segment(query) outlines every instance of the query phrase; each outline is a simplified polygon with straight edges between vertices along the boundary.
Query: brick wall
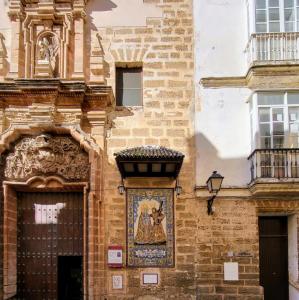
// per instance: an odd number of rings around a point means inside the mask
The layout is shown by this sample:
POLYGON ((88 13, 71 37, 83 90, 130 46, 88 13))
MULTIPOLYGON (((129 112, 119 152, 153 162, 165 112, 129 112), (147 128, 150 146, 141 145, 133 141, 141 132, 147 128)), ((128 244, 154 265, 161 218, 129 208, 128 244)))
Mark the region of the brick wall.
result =
POLYGON ((16 287, 17 279, 17 217, 17 199, 15 191, 5 184, 4 189, 4 217, 5 215, 4 224, 4 244, 3 255, 4 260, 3 263, 3 277, 4 288, 3 286, 4 300, 16 294, 17 285, 16 287))
MULTIPOLYGON (((0 195, 0 270, 3 270, 3 215, 4 217, 3 210, 4 206, 3 199, 3 193, 1 190, 0 195)), ((3 299, 3 272, 0 272, 0 299, 3 299)))

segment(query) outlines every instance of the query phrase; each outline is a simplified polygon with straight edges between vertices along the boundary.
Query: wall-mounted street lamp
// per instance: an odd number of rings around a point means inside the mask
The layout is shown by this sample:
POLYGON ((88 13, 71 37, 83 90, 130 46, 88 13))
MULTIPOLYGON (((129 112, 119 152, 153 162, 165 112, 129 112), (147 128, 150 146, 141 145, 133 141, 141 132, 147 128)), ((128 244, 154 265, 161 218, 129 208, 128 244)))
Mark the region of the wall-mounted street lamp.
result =
POLYGON ((175 191, 177 196, 179 196, 181 194, 182 190, 182 186, 179 185, 179 181, 177 178, 176 182, 175 191))
POLYGON ((120 185, 118 187, 119 194, 122 195, 125 193, 125 188, 123 179, 122 178, 120 185))
POLYGON ((224 178, 224 177, 217 173, 217 171, 213 171, 212 175, 209 177, 206 183, 207 185, 207 187, 210 193, 213 194, 207 201, 207 209, 208 215, 214 214, 213 213, 213 203, 218 193, 221 188, 222 182, 224 178))

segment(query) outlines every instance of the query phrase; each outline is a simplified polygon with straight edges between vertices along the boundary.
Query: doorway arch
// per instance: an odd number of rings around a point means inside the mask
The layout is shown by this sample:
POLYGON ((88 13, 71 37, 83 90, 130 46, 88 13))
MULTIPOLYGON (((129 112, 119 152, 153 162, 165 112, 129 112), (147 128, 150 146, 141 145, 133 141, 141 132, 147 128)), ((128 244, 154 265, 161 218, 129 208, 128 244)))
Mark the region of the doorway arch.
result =
MULTIPOLYGON (((17 209, 17 192, 24 192, 81 192, 83 196, 83 281, 84 298, 87 298, 92 291, 88 283, 92 272, 89 267, 90 257, 90 249, 94 248, 94 237, 97 232, 88 231, 89 224, 93 221, 95 203, 101 198, 100 194, 96 195, 95 191, 100 189, 101 180, 95 175, 101 172, 95 172, 101 165, 101 154, 96 144, 77 128, 55 128, 44 130, 40 129, 32 131, 27 128, 23 129, 17 128, 8 135, 2 134, 0 142, 0 147, 2 154, 1 188, 0 193, 3 204, 2 216, 3 220, 3 266, 4 288, 4 299, 15 295, 17 291, 16 273, 17 269, 16 231, 17 227, 16 213, 17 209), (1 148, 1 144, 6 146, 1 148)), ((93 253, 92 260, 98 259, 93 253)))

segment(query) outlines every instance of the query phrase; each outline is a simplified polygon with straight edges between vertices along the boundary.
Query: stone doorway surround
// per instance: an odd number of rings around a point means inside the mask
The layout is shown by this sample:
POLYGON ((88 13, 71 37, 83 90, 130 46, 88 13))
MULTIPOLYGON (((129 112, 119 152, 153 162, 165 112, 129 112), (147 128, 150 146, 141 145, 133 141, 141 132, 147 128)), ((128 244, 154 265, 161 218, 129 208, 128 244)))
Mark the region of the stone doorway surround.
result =
MULTIPOLYGON (((13 146, 22 136, 33 137, 44 137, 48 135, 52 137, 66 136, 73 140, 87 156, 90 170, 88 176, 82 180, 69 180, 56 174, 38 174, 24 180, 13 179, 12 175, 8 180, 2 172, 1 177, 0 198, 2 202, 2 218, 0 236, 3 246, 0 262, 3 272, 3 300, 16 295, 16 191, 56 191, 79 190, 84 193, 84 299, 95 299, 101 289, 101 280, 96 279, 102 276, 100 270, 94 266, 104 263, 104 255, 98 251, 104 242, 101 238, 103 225, 102 200, 102 194, 103 176, 102 172, 105 148, 105 127, 107 122, 106 109, 111 106, 113 96, 110 88, 105 86, 88 86, 83 82, 62 82, 58 80, 37 80, 16 80, 5 85, 0 84, 0 100, 1 104, 0 113, 0 154, 3 159, 13 146)), ((1 161, 4 166, 5 161, 1 161)))

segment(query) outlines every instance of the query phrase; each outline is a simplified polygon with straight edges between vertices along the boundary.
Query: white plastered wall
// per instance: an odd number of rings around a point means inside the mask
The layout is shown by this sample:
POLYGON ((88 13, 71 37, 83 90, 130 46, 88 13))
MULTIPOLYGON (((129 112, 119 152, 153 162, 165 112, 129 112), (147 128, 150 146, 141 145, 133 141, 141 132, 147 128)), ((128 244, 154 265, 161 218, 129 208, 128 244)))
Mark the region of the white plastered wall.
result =
POLYGON ((250 133, 249 106, 246 102, 250 92, 247 88, 228 88, 226 89, 202 89, 200 95, 200 109, 196 113, 196 135, 197 157, 197 185, 204 185, 207 179, 215 169, 225 177, 222 187, 242 187, 247 185, 250 180, 250 166, 247 158, 250 153, 250 133))
POLYGON ((205 77, 236 76, 240 76, 245 75, 247 66, 245 54, 245 50, 248 39, 247 30, 247 23, 246 0, 202 0, 200 1, 194 1, 195 44, 196 50, 196 71, 198 79, 205 77))
POLYGON ((197 172, 197 185, 202 186, 215 169, 225 177, 223 187, 244 187, 250 182, 250 167, 247 158, 250 154, 250 129, 249 108, 246 102, 250 94, 250 90, 246 88, 205 88, 200 85, 200 80, 207 77, 233 77, 245 75, 247 66, 245 54, 247 39, 247 17, 245 0, 204 0, 194 2, 195 42, 195 82, 196 104, 195 123, 197 154, 196 168, 197 172))
POLYGON ((150 3, 146 3, 142 0, 112 0, 114 1, 106 0, 89 0, 87 7, 87 14, 89 14, 91 18, 91 21, 95 27, 114 27, 123 26, 127 27, 134 26, 146 26, 146 18, 151 18, 162 17, 162 10, 154 4, 150 3))

